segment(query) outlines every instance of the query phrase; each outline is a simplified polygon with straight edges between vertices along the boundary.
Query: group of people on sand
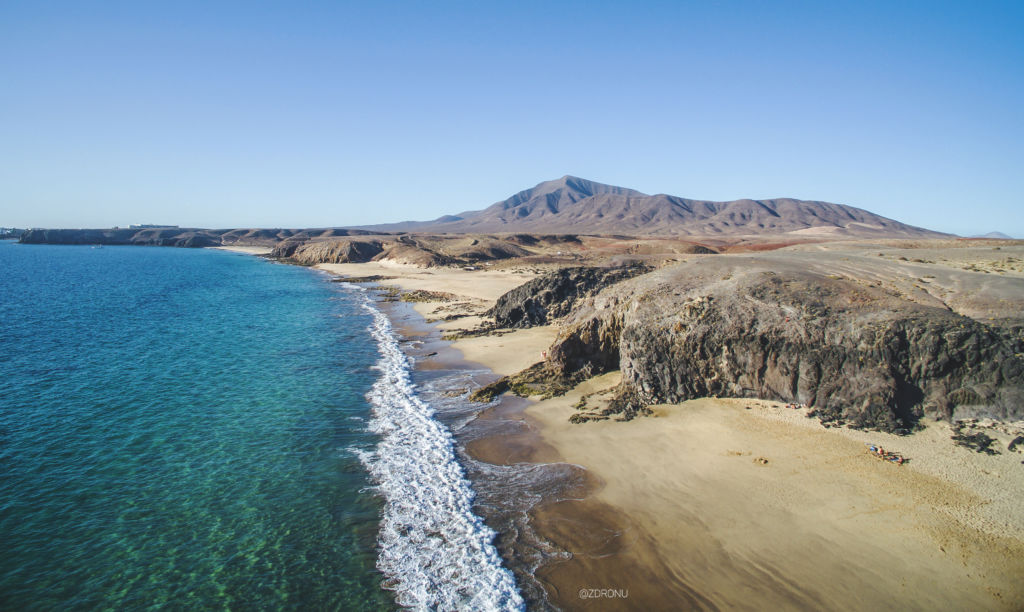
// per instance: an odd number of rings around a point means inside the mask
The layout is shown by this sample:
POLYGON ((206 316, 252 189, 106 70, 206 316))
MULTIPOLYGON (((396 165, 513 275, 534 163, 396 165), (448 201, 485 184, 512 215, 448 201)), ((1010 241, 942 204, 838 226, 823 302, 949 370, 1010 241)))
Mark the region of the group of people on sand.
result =
POLYGON ((905 461, 904 457, 897 453, 884 450, 881 446, 873 445, 868 445, 871 453, 880 459, 902 465, 905 461))
POLYGON ((796 403, 788 403, 785 408, 792 409, 802 409, 806 407, 804 404, 796 403))

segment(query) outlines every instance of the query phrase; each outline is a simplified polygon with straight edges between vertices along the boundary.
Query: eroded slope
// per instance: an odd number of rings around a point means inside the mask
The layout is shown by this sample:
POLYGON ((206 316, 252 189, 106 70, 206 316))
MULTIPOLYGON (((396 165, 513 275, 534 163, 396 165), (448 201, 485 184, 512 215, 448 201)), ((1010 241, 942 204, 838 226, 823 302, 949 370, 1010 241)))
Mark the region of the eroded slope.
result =
POLYGON ((583 303, 566 319, 564 328, 550 351, 547 367, 569 376, 583 370, 594 373, 620 368, 624 378, 612 407, 630 417, 653 403, 676 402, 699 397, 754 397, 803 403, 815 407, 823 418, 891 431, 910 428, 923 413, 946 418, 981 413, 1008 419, 1024 416, 1024 343, 1019 320, 1004 317, 997 326, 954 312, 940 302, 911 299, 892 287, 826 272, 810 258, 789 262, 786 258, 718 256, 675 265, 615 285, 583 303))

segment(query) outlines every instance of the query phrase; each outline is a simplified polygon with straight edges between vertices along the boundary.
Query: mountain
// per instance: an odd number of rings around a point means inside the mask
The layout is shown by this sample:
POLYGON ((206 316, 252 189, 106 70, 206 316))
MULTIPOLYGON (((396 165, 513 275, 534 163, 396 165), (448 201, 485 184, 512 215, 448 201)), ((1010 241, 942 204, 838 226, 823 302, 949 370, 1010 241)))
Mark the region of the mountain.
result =
POLYGON ((664 236, 733 236, 789 233, 805 237, 940 237, 948 235, 912 226, 854 207, 817 201, 806 201, 789 198, 758 200, 745 199, 726 202, 695 200, 662 194, 648 195, 631 189, 603 184, 571 176, 565 176, 559 179, 543 182, 482 210, 450 215, 431 221, 375 225, 362 228, 380 231, 402 231, 468 233, 486 232, 617 234, 664 236))
POLYGON ((998 231, 994 231, 981 235, 970 236, 973 238, 999 239, 1011 240, 1015 239, 1010 236, 1004 233, 998 231))

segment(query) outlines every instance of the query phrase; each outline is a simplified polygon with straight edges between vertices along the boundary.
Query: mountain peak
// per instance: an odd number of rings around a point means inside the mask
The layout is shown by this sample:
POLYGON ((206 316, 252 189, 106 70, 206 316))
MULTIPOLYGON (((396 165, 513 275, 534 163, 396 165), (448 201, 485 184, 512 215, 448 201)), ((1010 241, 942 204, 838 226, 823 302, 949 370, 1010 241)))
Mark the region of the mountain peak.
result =
POLYGON ((620 187, 599 183, 570 175, 565 175, 560 178, 539 183, 534 187, 520 192, 506 200, 495 204, 487 210, 504 211, 515 208, 517 217, 529 217, 540 204, 553 214, 558 212, 567 206, 587 198, 604 195, 644 196, 640 192, 620 187))
POLYGON ((562 185, 566 187, 582 191, 588 191, 603 192, 622 188, 600 183, 572 175, 565 175, 552 181, 546 183, 562 185))
POLYGON ((532 188, 524 191, 531 191, 535 194, 540 193, 547 193, 560 189, 567 189, 588 196, 608 193, 626 195, 647 195, 638 191, 602 183, 571 175, 565 175, 560 178, 542 182, 532 188))
POLYGON ((439 231, 460 233, 514 232, 697 236, 713 237, 792 234, 793 239, 873 237, 939 237, 945 235, 904 224, 852 206, 786 198, 762 200, 745 199, 728 202, 692 200, 664 194, 652 195, 567 174, 558 178, 539 183, 485 209, 461 213, 456 217, 447 216, 435 221, 385 225, 376 228, 389 231, 439 231))

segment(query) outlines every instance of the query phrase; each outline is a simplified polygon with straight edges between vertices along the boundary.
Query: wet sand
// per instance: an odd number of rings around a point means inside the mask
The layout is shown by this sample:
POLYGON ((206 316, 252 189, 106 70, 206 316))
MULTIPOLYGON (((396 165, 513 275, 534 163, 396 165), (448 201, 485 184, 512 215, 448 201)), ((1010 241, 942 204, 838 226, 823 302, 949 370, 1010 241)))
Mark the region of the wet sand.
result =
MULTIPOLYGON (((551 550, 550 561, 535 572, 553 604, 564 609, 850 609, 903 607, 913 609, 1024 609, 1024 467, 1021 454, 982 455, 952 445, 947 424, 935 423, 911 437, 825 428, 799 411, 758 400, 700 400, 656 408, 656 416, 625 422, 568 423, 581 396, 608 390, 617 383, 617 372, 587 381, 565 396, 526 404, 509 401, 479 416, 509 423, 500 433, 467 444, 471 456, 497 464, 563 461, 586 468, 586 477, 573 489, 561 491, 556 501, 533 508, 531 525, 537 533, 573 555, 563 561, 551 550), (865 442, 879 443, 912 459, 903 467, 877 460, 867 452, 865 442)), ((500 294, 530 278, 527 274, 358 264, 320 268, 354 276, 390 275, 379 284, 456 294, 467 314, 480 315, 500 294)), ((504 375, 536 362, 555 336, 554 328, 537 328, 500 335, 458 339, 450 346, 470 361, 504 375)), ((453 301, 413 303, 412 307, 429 321, 451 311, 453 301)), ((444 331, 474 326, 473 316, 434 323, 444 331)))

